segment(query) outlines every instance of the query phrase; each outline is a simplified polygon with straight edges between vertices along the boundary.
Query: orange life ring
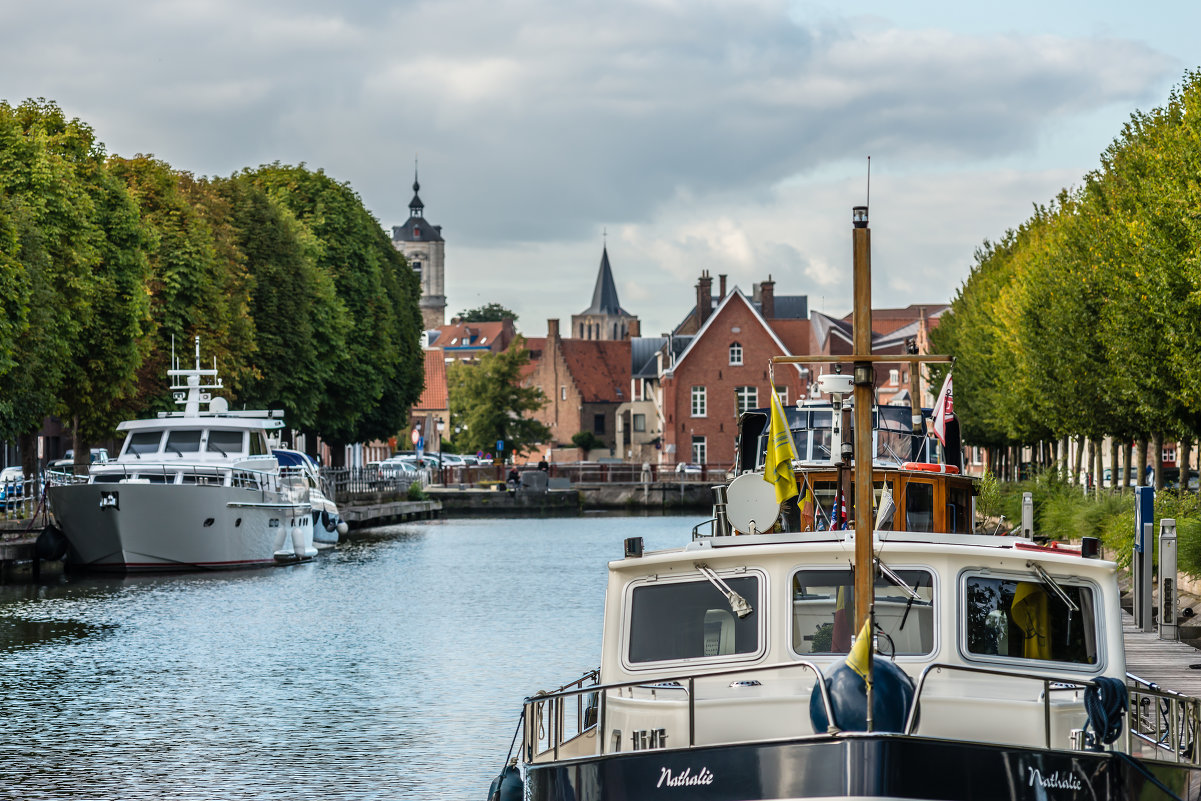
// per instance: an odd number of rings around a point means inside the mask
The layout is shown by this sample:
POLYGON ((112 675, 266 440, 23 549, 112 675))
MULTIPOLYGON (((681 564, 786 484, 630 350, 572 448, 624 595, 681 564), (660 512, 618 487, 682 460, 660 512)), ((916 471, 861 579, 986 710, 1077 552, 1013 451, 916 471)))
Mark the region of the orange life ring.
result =
POLYGON ((906 462, 901 465, 903 469, 908 470, 952 474, 958 474, 960 471, 958 467, 951 465, 921 462, 906 462))

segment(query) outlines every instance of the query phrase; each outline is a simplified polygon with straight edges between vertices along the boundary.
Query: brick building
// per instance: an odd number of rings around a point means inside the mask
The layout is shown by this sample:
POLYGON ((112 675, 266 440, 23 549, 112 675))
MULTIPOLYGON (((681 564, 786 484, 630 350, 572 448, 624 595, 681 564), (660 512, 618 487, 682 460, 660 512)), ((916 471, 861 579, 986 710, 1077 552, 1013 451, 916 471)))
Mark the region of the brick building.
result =
MULTIPOLYGON (((617 417, 618 407, 629 399, 631 352, 629 339, 612 341, 561 338, 558 319, 547 322, 548 332, 546 338, 531 338, 525 343, 532 357, 523 384, 541 388, 548 399, 547 406, 532 415, 553 431, 552 447, 574 449, 571 440, 575 434, 589 430, 604 443, 605 453, 592 452, 588 457, 611 456, 616 449, 617 417)), ((577 458, 573 455, 559 461, 577 458)))

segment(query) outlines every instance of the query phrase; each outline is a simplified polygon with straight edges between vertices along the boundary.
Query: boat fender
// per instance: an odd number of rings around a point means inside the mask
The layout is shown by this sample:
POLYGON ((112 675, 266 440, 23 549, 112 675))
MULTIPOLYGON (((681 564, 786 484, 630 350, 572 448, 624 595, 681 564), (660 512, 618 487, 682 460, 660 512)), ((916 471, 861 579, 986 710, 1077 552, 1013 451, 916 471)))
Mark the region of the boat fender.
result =
POLYGON ((68 541, 62 530, 56 524, 50 524, 40 532, 35 542, 35 549, 39 559, 53 561, 63 559, 68 551, 68 541))
POLYGON ((923 462, 904 462, 901 469, 916 471, 930 472, 952 474, 959 474, 959 468, 953 465, 923 462))
POLYGON ((342 536, 346 535, 349 529, 348 524, 346 521, 339 519, 336 526, 338 534, 342 536))
POLYGON ((492 782, 488 797, 489 801, 522 801, 524 797, 524 788, 519 768, 514 762, 510 762, 492 782))
POLYGON ((1103 752, 1104 746, 1115 742, 1122 733, 1122 718, 1128 706, 1128 693, 1125 683, 1119 679, 1108 677, 1097 677, 1085 689, 1084 704, 1087 715, 1087 721, 1085 726, 1086 742, 1091 750, 1103 752))
POLYGON ((323 526, 327 532, 332 532, 336 530, 339 520, 336 514, 331 514, 326 510, 321 511, 321 521, 323 526))
POLYGON ((300 526, 292 527, 290 532, 293 552, 297 558, 304 558, 306 549, 304 531, 300 526))
MULTIPOLYGON (((880 656, 874 656, 872 672, 873 684, 872 722, 874 732, 900 732, 904 730, 914 695, 914 684, 911 678, 891 660, 880 656)), ((867 731, 865 679, 845 662, 841 662, 830 670, 824 680, 827 688, 835 727, 843 731, 867 731)), ((814 686, 810 700, 810 719, 816 733, 827 733, 829 727, 820 687, 814 686)))

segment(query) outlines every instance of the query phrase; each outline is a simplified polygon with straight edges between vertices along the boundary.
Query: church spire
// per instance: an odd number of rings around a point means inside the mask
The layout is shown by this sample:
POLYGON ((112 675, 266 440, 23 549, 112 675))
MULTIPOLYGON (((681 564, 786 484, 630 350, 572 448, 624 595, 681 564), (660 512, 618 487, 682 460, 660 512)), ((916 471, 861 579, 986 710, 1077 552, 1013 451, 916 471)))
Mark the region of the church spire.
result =
POLYGON ((620 315, 626 314, 620 305, 610 265, 606 243, 603 247, 601 262, 591 304, 582 314, 597 314, 620 315))
POLYGON ((415 157, 414 172, 414 181, 412 187, 415 194, 409 204, 410 212, 412 217, 422 217, 423 213, 424 205, 419 196, 420 185, 418 179, 417 159, 415 157))

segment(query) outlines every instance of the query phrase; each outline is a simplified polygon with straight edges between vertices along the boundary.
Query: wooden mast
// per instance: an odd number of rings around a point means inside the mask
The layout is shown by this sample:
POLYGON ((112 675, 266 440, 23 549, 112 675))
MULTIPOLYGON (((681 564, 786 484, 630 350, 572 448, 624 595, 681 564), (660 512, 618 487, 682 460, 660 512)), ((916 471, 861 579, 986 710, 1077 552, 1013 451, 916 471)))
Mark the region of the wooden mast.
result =
POLYGON ((874 368, 872 362, 860 360, 858 356, 872 353, 870 230, 868 226, 868 207, 858 206, 853 208, 853 344, 855 359, 853 371, 854 389, 855 541, 855 590, 854 631, 858 632, 867 618, 874 596, 873 535, 873 435, 872 414, 874 390, 874 368))

